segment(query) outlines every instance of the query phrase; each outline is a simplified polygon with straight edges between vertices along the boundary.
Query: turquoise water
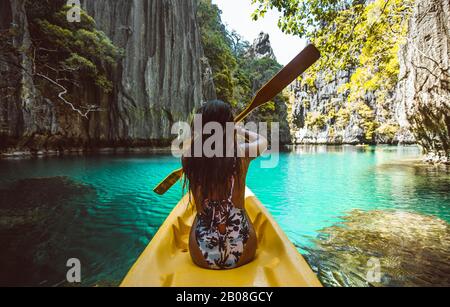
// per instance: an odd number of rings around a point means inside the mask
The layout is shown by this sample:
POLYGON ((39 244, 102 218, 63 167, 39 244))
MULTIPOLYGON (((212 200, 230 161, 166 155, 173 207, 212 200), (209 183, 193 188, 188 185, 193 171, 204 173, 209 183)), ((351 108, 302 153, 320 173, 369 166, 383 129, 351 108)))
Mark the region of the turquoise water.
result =
MULTIPOLYGON (((163 196, 156 196, 151 190, 162 178, 179 165, 179 161, 169 156, 123 155, 32 159, 26 160, 0 160, 0 241, 5 248, 0 253, 0 285, 65 285, 66 261, 70 258, 79 258, 82 265, 82 285, 117 285, 181 197, 182 191, 180 184, 163 196)), ((261 169, 256 161, 249 174, 248 185, 266 206, 289 237, 315 268, 314 255, 315 240, 322 229, 334 225, 352 209, 371 210, 394 209, 431 216, 450 223, 450 176, 448 171, 416 165, 411 161, 420 157, 418 147, 376 147, 362 148, 348 147, 302 146, 291 152, 280 154, 280 164, 274 169, 261 169)))

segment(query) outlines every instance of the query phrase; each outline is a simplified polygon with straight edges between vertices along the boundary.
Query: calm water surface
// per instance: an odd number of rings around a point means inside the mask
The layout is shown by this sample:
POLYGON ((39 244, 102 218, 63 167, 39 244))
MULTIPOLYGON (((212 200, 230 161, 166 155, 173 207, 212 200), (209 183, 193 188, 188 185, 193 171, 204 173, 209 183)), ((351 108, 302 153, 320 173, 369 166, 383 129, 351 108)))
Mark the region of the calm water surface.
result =
MULTIPOLYGON (((398 238, 409 255, 415 249, 425 250, 423 246, 405 246, 406 236, 414 236, 417 243, 422 233, 429 235, 424 240, 433 240, 435 245, 424 258, 429 263, 431 259, 439 259, 426 270, 438 270, 442 275, 427 271, 424 276, 435 276, 431 279, 421 278, 424 284, 450 284, 448 237, 448 227, 450 220, 450 173, 448 169, 425 166, 413 161, 421 156, 418 147, 376 147, 360 148, 348 146, 338 147, 312 146, 296 148, 293 152, 281 153, 279 165, 274 169, 261 169, 257 162, 249 172, 248 185, 266 206, 292 241, 306 257, 325 285, 346 285, 365 284, 361 264, 354 268, 343 260, 335 250, 352 250, 348 255, 362 261, 374 255, 380 259, 386 271, 381 285, 399 285, 412 283, 404 273, 396 280, 391 259, 396 259, 406 271, 424 270, 423 266, 404 268, 414 260, 378 246, 380 238, 367 248, 367 233, 391 240, 384 243, 393 245, 398 238), (373 228, 362 230, 363 238, 340 231, 339 224, 349 218, 353 220, 344 228, 361 227, 366 219, 380 215, 373 228), (420 227, 431 226, 435 227, 428 232, 421 231, 420 227), (335 231, 338 235, 339 241, 329 240, 335 231), (396 218, 399 211, 403 214, 401 220, 396 218), (359 214, 357 209, 369 215, 359 214)), ((152 192, 152 187, 178 165, 180 161, 169 156, 134 155, 49 158, 22 160, 0 160, 0 240, 2 247, 0 254, 0 285, 65 285, 66 262, 70 257, 82 260, 82 285, 118 285, 131 266, 181 197, 182 191, 180 184, 161 197, 152 192)))

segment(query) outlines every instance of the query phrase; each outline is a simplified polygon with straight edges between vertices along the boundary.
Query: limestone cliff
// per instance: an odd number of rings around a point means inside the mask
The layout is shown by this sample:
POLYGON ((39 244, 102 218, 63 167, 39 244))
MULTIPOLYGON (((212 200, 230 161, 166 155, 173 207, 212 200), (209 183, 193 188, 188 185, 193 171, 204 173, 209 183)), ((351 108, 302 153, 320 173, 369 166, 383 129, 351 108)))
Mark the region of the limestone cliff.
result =
POLYGON ((366 95, 364 103, 373 113, 373 119, 379 126, 372 139, 367 139, 361 124, 361 117, 354 113, 344 114, 347 120, 339 122, 336 114, 348 100, 345 93, 338 93, 339 86, 348 82, 352 71, 339 72, 331 81, 319 76, 312 89, 298 84, 292 86, 292 101, 291 126, 295 143, 347 143, 354 144, 363 142, 368 143, 412 143, 417 141, 423 148, 427 156, 427 160, 446 162, 450 161, 450 63, 450 3, 446 0, 416 0, 409 26, 407 41, 399 54, 400 70, 398 88, 390 93, 388 99, 381 105, 377 102, 376 93, 366 95), (394 134, 385 128, 395 127, 394 134))
POLYGON ((294 133, 294 143, 319 144, 343 144, 341 143, 356 144, 364 141, 364 131, 358 126, 354 117, 350 113, 348 122, 336 128, 337 124, 334 119, 325 117, 331 112, 336 112, 343 107, 346 102, 347 96, 338 92, 338 87, 348 82, 351 75, 350 71, 344 71, 338 73, 333 80, 327 81, 321 75, 317 78, 313 88, 306 86, 302 86, 299 80, 291 86, 292 100, 291 128, 294 133), (308 116, 313 117, 317 119, 321 118, 320 123, 314 124, 307 121, 308 116))
POLYGON ((405 112, 406 123, 414 133, 420 145, 421 144, 430 161, 450 162, 450 33, 450 4, 448 0, 423 0, 416 3, 410 22, 408 40, 401 53, 400 58, 401 69, 398 94, 400 106, 405 112))
POLYGON ((124 56, 115 68, 109 70, 115 87, 110 95, 103 94, 88 85, 75 97, 99 105, 99 112, 91 113, 87 120, 81 117, 59 101, 48 98, 36 88, 36 81, 31 74, 30 43, 27 15, 24 0, 1 1, 1 31, 13 30, 12 42, 20 54, 8 55, 0 51, 0 59, 9 59, 0 63, 0 74, 21 78, 8 78, 0 97, 0 146, 2 150, 60 150, 76 148, 163 145, 170 139, 171 122, 186 120, 195 108, 204 100, 214 97, 215 93, 207 62, 204 58, 196 17, 196 0, 152 0, 82 1, 83 8, 95 19, 98 28, 106 33, 115 45, 124 50, 124 56))
POLYGON ((318 144, 350 144, 375 143, 390 144, 394 143, 407 144, 414 143, 415 139, 409 130, 407 124, 399 124, 405 122, 404 109, 398 102, 396 93, 392 92, 382 105, 377 102, 376 93, 367 94, 361 105, 366 108, 370 118, 366 118, 348 106, 348 96, 346 92, 339 92, 339 88, 350 81, 352 70, 338 72, 330 81, 321 75, 317 78, 313 87, 303 86, 298 82, 291 86, 291 100, 292 108, 290 116, 290 123, 295 143, 318 144), (367 122, 375 122, 377 126, 373 127, 374 132, 371 137, 367 137, 367 122))
MULTIPOLYGON (((271 45, 270 38, 267 33, 261 32, 248 49, 245 54, 245 60, 250 63, 251 69, 254 73, 251 73, 252 91, 253 95, 283 67, 278 63, 271 45), (259 71, 266 69, 264 72, 259 71)), ((290 105, 284 94, 281 93, 273 99, 273 102, 270 102, 251 113, 246 120, 256 122, 275 122, 279 123, 279 142, 284 145, 292 143, 292 136, 288 121, 289 109, 290 105)))
POLYGON ((270 42, 270 38, 269 34, 262 32, 260 32, 260 33, 253 43, 249 48, 246 55, 247 57, 255 59, 260 59, 266 57, 276 60, 276 58, 270 42))

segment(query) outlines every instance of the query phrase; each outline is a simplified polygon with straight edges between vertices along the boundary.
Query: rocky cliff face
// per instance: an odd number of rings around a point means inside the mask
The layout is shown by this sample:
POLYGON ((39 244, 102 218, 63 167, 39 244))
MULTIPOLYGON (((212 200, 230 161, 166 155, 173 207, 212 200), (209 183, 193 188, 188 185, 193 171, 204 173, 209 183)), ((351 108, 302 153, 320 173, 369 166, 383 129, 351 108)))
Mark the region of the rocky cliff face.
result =
POLYGON ((344 143, 353 144, 361 143, 364 139, 364 131, 356 123, 352 115, 346 124, 336 128, 336 121, 326 118, 324 114, 328 114, 332 111, 337 112, 344 105, 347 98, 345 94, 338 93, 338 88, 342 85, 348 82, 351 75, 350 71, 344 71, 338 73, 333 80, 327 81, 321 76, 317 78, 313 89, 306 86, 302 86, 298 81, 291 86, 292 97, 291 100, 292 104, 291 127, 294 133, 294 143, 317 144, 340 144, 344 143), (321 117, 321 122, 317 125, 313 126, 307 122, 307 116, 317 118, 321 117))
POLYGON ((405 111, 405 117, 408 125, 425 151, 430 161, 450 162, 450 33, 450 4, 448 0, 425 0, 417 1, 409 27, 408 41, 401 53, 400 58, 401 68, 398 94, 401 108, 405 111))
MULTIPOLYGON (((283 67, 277 62, 274 52, 271 46, 270 38, 267 33, 261 32, 248 49, 245 55, 247 61, 253 62, 255 69, 262 69, 257 66, 265 66, 268 65, 261 62, 267 61, 271 63, 268 68, 270 69, 270 73, 258 74, 263 78, 257 78, 252 81, 253 86, 252 90, 254 94, 277 72, 283 67)), ((279 123, 279 142, 282 144, 292 144, 292 136, 288 121, 289 113, 289 101, 281 94, 274 98, 272 109, 265 109, 265 105, 250 114, 246 120, 256 122, 275 122, 279 123)))
POLYGON ((291 86, 291 98, 292 110, 290 116, 290 123, 294 143, 315 144, 331 144, 394 143, 409 144, 415 142, 415 138, 408 129, 404 113, 404 108, 397 103, 397 96, 395 92, 391 93, 383 105, 377 103, 376 93, 368 94, 358 108, 365 110, 369 115, 356 112, 348 105, 347 99, 348 95, 344 92, 339 92, 339 88, 350 81, 352 70, 339 72, 329 81, 321 74, 317 79, 313 88, 302 86, 299 81, 291 86), (369 129, 374 129, 373 136, 369 137, 367 133, 369 129), (371 122, 376 123, 375 127, 370 128, 366 126, 371 122))
POLYGON ((39 131, 47 125, 50 131, 52 128, 53 107, 45 100, 41 97, 35 87, 32 75, 32 63, 28 55, 30 50, 31 42, 25 8, 25 0, 18 1, 2 1, 0 5, 1 7, 0 30, 4 38, 9 40, 8 44, 2 44, 2 49, 0 52, 0 111, 0 147, 14 146, 14 140, 18 141, 23 136, 31 136, 34 132, 39 131), (41 117, 43 115, 47 120, 43 121, 41 117))
POLYGON ((372 140, 368 140, 361 123, 361 117, 353 112, 346 114, 347 119, 343 125, 335 116, 345 103, 347 99, 346 95, 337 93, 339 86, 348 82, 352 71, 339 72, 330 82, 319 76, 313 88, 303 87, 298 84, 292 86, 292 103, 291 126, 295 143, 347 143, 354 144, 364 142, 387 143, 413 143, 417 141, 424 149, 428 160, 450 162, 450 85, 450 6, 448 0, 418 0, 415 5, 413 15, 410 22, 407 42, 399 54, 400 70, 398 90, 392 92, 385 103, 381 107, 377 102, 376 93, 367 95, 364 102, 373 112, 373 119, 379 126, 372 140), (394 127, 395 135, 389 130, 394 127))
POLYGON ((260 59, 266 57, 276 60, 276 58, 273 50, 271 46, 269 34, 262 32, 258 35, 258 36, 254 41, 252 45, 247 52, 247 56, 250 58, 256 59, 260 59))
POLYGON ((2 8, 1 12, 2 28, 14 27, 13 43, 21 53, 10 58, 14 64, 0 64, 2 74, 20 73, 20 79, 9 80, 9 87, 18 89, 8 97, 0 96, 0 125, 3 151, 11 148, 23 150, 52 150, 100 146, 101 147, 162 145, 169 142, 171 123, 180 120, 186 120, 196 106, 200 105, 202 101, 214 97, 215 92, 207 62, 204 58, 196 17, 196 0, 152 0, 82 1, 83 6, 96 21, 98 27, 110 37, 114 44, 124 50, 124 56, 116 69, 111 69, 111 75, 114 85, 113 93, 108 95, 102 94, 88 86, 86 91, 78 94, 76 99, 82 99, 99 105, 101 111, 89 114, 89 119, 83 119, 58 101, 50 101, 36 89, 35 81, 31 75, 30 46, 27 18, 23 0, 1 1, 2 8), (18 69, 16 64, 20 64, 25 69, 18 69))

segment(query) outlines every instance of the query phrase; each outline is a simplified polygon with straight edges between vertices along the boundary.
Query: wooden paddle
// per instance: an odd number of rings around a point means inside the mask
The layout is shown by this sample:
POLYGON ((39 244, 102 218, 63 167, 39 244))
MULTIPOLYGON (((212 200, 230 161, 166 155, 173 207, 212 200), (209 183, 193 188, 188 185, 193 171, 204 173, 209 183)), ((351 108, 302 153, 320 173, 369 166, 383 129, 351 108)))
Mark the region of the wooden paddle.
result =
MULTIPOLYGON (((287 65, 259 90, 251 102, 244 111, 235 118, 236 123, 240 122, 248 116, 252 111, 271 100, 316 62, 320 57, 320 53, 314 45, 310 44, 301 52, 287 65)), ((178 169, 173 172, 154 188, 154 192, 162 196, 166 192, 183 176, 183 169, 178 169)))

